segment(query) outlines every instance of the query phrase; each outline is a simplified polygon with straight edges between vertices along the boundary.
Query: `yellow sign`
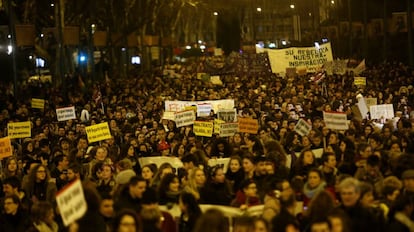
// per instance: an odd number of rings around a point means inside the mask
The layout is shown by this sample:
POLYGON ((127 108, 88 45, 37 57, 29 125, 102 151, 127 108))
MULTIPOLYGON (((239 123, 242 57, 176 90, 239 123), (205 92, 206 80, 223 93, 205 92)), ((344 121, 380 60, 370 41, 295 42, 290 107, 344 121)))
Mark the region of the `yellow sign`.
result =
POLYGON ((354 77, 354 84, 357 85, 361 85, 365 86, 366 84, 366 77, 354 77))
POLYGON ((203 121, 194 121, 193 130, 196 136, 212 137, 213 131, 213 122, 203 121))
POLYGON ((185 106, 184 111, 194 110, 192 111, 197 112, 197 106, 193 105, 191 106, 185 106))
POLYGON ((226 123, 224 122, 226 121, 218 119, 214 119, 214 133, 216 134, 220 134, 220 128, 222 123, 226 123))
POLYGON ((102 123, 86 127, 85 129, 86 129, 87 136, 89 143, 91 143, 111 138, 111 134, 109 128, 109 126, 107 122, 103 122, 105 123, 102 123))
POLYGON ((22 122, 8 123, 8 136, 10 139, 19 138, 24 138, 31 137, 31 125, 30 121, 25 121, 27 122, 22 122))
POLYGON ((242 132, 252 134, 258 134, 259 124, 257 119, 247 118, 238 118, 239 128, 239 132, 242 132))
POLYGON ((11 141, 9 137, 5 137, 0 139, 0 159, 1 159, 12 156, 12 150, 11 141))
POLYGON ((32 108, 43 109, 44 109, 45 100, 44 99, 40 99, 32 98, 31 105, 32 108))

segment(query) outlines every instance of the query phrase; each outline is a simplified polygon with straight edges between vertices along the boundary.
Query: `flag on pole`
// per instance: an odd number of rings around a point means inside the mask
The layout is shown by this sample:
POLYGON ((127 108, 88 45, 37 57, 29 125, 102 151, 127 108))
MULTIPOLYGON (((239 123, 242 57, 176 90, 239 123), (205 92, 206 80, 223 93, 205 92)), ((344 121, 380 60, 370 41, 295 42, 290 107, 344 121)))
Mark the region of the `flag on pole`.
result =
POLYGON ((358 75, 364 71, 365 71, 366 67, 365 60, 364 58, 358 65, 359 66, 355 67, 353 71, 355 75, 358 75))

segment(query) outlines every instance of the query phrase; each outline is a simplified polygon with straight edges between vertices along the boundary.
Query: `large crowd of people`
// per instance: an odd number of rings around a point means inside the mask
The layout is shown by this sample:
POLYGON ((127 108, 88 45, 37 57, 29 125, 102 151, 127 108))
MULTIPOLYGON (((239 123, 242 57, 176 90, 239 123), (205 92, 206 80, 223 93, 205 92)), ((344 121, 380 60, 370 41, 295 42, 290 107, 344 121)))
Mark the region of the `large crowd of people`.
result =
MULTIPOLYGON (((320 82, 313 81, 312 74, 280 76, 276 75, 238 76, 230 74, 221 77, 220 85, 196 77, 196 64, 180 66, 179 77, 171 78, 155 74, 131 75, 128 79, 107 78, 99 82, 92 82, 75 75, 68 75, 59 88, 39 82, 22 84, 14 94, 8 84, 0 85, 0 137, 7 137, 7 123, 31 121, 31 137, 12 140, 13 154, 1 160, 1 200, 0 231, 53 231, 144 231, 212 232, 237 231, 345 231, 414 231, 414 88, 414 69, 399 63, 383 63, 368 68, 363 74, 367 79, 366 86, 355 86, 353 73, 328 75, 320 82), (163 118, 165 100, 195 101, 233 99, 238 116, 257 119, 260 126, 256 134, 237 133, 229 137, 221 137, 215 134, 211 137, 196 136, 191 125, 177 128, 174 121, 163 118), (83 189, 88 208, 83 217, 68 226, 64 226, 56 200, 56 194, 77 179, 82 180, 83 189), (395 118, 373 120, 355 111, 358 100, 356 95, 378 99, 376 104, 393 104, 395 118), (324 112, 346 112, 350 129, 341 131, 329 129, 323 121, 324 112), (107 121, 111 132, 111 138, 97 142, 89 143, 85 127, 107 121), (169 163, 140 165, 140 157, 178 157, 184 165, 178 169, 169 163), (202 211, 200 206, 204 204, 239 208, 242 215, 231 220, 217 207, 202 211), (56 109, 74 105, 78 119, 57 121, 56 109), (303 119, 312 125, 310 132, 302 136, 294 130, 299 119, 303 119), (208 161, 215 158, 229 158, 228 165, 209 166, 208 161), (44 109, 31 108, 31 98, 45 99, 44 109), (260 215, 249 215, 249 207, 263 205, 260 215), (167 211, 173 207, 179 207, 180 215, 176 218, 167 211), (324 149, 320 156, 315 154, 316 149, 324 149)), ((218 116, 213 110, 210 115, 199 120, 212 120, 218 116)))

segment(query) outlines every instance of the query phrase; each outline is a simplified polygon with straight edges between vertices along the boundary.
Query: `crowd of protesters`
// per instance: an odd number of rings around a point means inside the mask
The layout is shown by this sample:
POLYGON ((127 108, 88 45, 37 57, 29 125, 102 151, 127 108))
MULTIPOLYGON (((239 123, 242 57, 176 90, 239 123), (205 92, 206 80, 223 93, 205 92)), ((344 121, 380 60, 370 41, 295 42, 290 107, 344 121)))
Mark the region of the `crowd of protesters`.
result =
MULTIPOLYGON (((23 86, 14 94, 7 85, 1 85, 0 104, 0 137, 7 137, 7 123, 30 120, 32 124, 31 138, 12 139, 13 156, 3 159, 1 169, 1 202, 0 231, 143 231, 216 232, 229 231, 229 226, 238 231, 414 231, 414 89, 414 70, 399 63, 383 63, 369 68, 362 74, 367 77, 367 86, 355 86, 352 71, 342 75, 330 75, 318 83, 312 81, 311 75, 301 76, 296 75, 288 76, 269 75, 255 76, 227 74, 221 78, 223 84, 217 85, 197 78, 195 64, 176 71, 183 75, 179 78, 169 78, 154 74, 135 76, 125 79, 107 79, 98 83, 93 83, 76 76, 68 76, 60 88, 32 83, 23 86), (238 116, 258 119, 260 126, 257 134, 237 133, 230 137, 197 137, 190 126, 177 128, 174 121, 162 119, 165 100, 214 100, 234 99, 238 116), (76 179, 81 179, 88 208, 84 216, 68 227, 63 226, 56 202, 56 193, 76 179), (378 104, 394 104, 395 119, 375 120, 358 116, 354 109, 358 94, 377 99, 378 104), (345 112, 350 122, 348 131, 331 130, 323 123, 323 111, 345 112), (102 122, 109 122, 111 138, 100 142, 88 143, 85 127, 102 122), (234 225, 230 225, 224 214, 218 209, 200 210, 200 203, 236 207, 247 213, 235 219, 234 225), (169 162, 158 166, 152 164, 141 166, 139 158, 154 156, 178 157, 184 166, 176 170, 169 162), (75 105, 78 119, 57 122, 55 109, 75 105), (309 135, 301 136, 293 130, 300 117, 313 125, 309 135), (160 204, 170 208, 178 204, 182 216, 176 218, 159 208, 160 204), (207 166, 208 160, 214 158, 230 158, 228 166, 207 166), (30 108, 31 98, 45 99, 44 110, 30 108), (264 205, 260 217, 248 216, 248 208, 257 205, 264 205), (314 149, 323 149, 322 157, 315 157, 314 149)), ((211 120, 217 116, 215 111, 210 116, 201 120, 211 120)))

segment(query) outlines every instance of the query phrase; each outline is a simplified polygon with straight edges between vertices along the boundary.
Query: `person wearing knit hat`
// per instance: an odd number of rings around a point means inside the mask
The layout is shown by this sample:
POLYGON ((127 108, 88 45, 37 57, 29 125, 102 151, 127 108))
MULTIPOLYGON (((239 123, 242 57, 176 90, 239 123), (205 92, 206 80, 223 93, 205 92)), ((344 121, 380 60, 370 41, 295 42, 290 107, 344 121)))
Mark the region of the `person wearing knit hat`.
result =
POLYGON ((169 156, 170 154, 170 145, 165 141, 160 141, 162 142, 158 143, 157 148, 160 153, 161 156, 169 156))

